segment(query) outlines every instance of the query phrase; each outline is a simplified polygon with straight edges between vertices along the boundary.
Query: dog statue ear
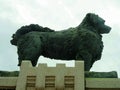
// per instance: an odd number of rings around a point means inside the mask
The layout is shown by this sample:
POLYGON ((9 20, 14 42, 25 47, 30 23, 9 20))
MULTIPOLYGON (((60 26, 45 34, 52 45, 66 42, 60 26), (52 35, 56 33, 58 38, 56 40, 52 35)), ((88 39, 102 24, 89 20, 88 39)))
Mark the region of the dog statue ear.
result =
POLYGON ((91 21, 93 14, 94 13, 87 13, 86 17, 88 21, 91 21))
POLYGON ((86 18, 88 22, 91 22, 92 16, 94 14, 90 13, 87 13, 86 18))
POLYGON ((87 16, 90 17, 91 13, 87 13, 86 17, 87 16))
POLYGON ((91 23, 96 24, 98 22, 96 21, 98 17, 99 16, 93 13, 89 13, 86 15, 88 19, 91 23))
MULTIPOLYGON (((97 14, 92 13, 87 13, 87 15, 86 16, 90 18, 91 18, 97 14)), ((97 15, 97 16, 98 16, 99 15, 97 15)))
POLYGON ((92 13, 87 13, 86 17, 87 16, 88 18, 92 18, 90 17, 94 14, 92 13))

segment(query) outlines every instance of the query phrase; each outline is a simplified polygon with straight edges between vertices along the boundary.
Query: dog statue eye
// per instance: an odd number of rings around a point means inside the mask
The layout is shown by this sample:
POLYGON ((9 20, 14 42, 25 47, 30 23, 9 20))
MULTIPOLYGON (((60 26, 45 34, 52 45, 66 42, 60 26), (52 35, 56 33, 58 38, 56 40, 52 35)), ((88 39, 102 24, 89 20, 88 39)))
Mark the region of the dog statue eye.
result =
POLYGON ((103 23, 105 23, 105 20, 103 20, 103 23))

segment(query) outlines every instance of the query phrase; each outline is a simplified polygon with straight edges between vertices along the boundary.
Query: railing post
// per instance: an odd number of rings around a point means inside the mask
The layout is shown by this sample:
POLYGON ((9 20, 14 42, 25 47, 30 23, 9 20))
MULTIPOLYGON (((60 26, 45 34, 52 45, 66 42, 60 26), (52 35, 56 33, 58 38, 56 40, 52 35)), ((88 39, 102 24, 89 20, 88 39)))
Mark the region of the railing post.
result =
POLYGON ((20 72, 18 78, 16 88, 16 90, 26 90, 26 86, 27 74, 30 67, 32 67, 32 66, 31 62, 27 61, 23 61, 20 68, 20 72))

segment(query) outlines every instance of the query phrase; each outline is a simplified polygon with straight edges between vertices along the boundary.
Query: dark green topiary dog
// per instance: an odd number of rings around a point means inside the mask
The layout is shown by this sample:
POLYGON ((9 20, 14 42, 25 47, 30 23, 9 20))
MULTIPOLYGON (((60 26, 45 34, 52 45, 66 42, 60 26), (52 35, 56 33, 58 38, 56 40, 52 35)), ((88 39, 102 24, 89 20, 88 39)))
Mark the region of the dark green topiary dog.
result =
POLYGON ((19 63, 18 65, 21 65, 22 60, 30 60, 33 66, 35 66, 40 55, 51 58, 52 59, 72 60, 84 60, 85 62, 85 70, 88 71, 89 71, 95 61, 100 59, 101 58, 101 54, 103 49, 103 45, 102 38, 101 34, 108 33, 109 33, 111 28, 103 23, 105 23, 105 20, 104 20, 97 15, 96 15, 92 13, 88 13, 80 25, 74 28, 70 28, 65 30, 59 31, 55 31, 50 29, 46 27, 42 27, 36 24, 32 24, 28 26, 24 26, 17 30, 18 31, 14 34, 13 35, 11 42, 12 45, 16 45, 18 47, 19 63))

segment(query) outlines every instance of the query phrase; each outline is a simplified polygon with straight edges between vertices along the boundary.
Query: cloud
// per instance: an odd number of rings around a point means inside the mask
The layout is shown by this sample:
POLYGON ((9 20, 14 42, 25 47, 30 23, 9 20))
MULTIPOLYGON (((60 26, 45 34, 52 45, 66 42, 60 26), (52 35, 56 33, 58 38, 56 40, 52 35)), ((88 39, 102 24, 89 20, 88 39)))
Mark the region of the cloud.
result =
MULTIPOLYGON (((36 23, 40 25, 49 27, 56 30, 62 30, 71 27, 77 26, 82 20, 88 12, 92 12, 97 14, 106 20, 106 24, 110 25, 112 28, 111 33, 107 35, 103 35, 104 48, 103 53, 101 60, 95 63, 92 69, 92 70, 99 71, 104 71, 117 70, 120 74, 120 66, 119 68, 120 60, 119 62, 120 56, 119 57, 120 50, 119 45, 120 35, 120 31, 119 33, 120 28, 119 23, 120 25, 120 20, 118 20, 120 15, 120 10, 119 12, 120 7, 119 2, 118 4, 119 0, 92 0, 13 0, 15 1, 7 0, 1 0, 0 3, 1 8, 0 9, 0 28, 1 26, 0 33, 0 41, 2 41, 0 49, 0 69, 9 70, 14 70, 18 69, 17 66, 17 55, 16 51, 17 49, 9 43, 11 36, 16 30, 22 26, 27 24, 36 23)), ((55 63, 56 61, 55 62, 45 58, 41 57, 42 61, 40 59, 39 62, 49 62, 49 64, 55 63)))

